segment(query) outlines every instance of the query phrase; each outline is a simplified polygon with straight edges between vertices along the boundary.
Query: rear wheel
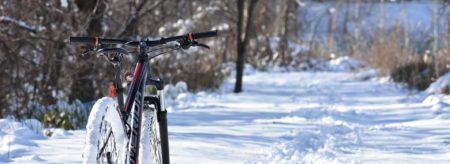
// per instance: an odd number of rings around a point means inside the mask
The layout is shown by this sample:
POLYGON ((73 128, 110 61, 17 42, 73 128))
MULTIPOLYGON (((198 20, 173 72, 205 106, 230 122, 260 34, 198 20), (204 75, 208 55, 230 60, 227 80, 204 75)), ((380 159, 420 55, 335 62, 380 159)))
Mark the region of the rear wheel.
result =
POLYGON ((110 98, 102 98, 96 102, 90 114, 86 129, 87 129, 85 150, 83 154, 84 158, 83 163, 122 163, 125 161, 127 137, 124 128, 118 109, 116 101, 110 98))
POLYGON ((158 111, 156 108, 147 106, 143 114, 144 118, 143 123, 144 124, 142 129, 148 131, 141 131, 142 137, 149 138, 147 139, 141 138, 143 149, 150 153, 151 159, 147 159, 153 161, 153 163, 166 164, 170 163, 169 158, 169 145, 168 141, 167 118, 167 113, 165 112, 158 111), (151 147, 147 147, 148 144, 151 147))

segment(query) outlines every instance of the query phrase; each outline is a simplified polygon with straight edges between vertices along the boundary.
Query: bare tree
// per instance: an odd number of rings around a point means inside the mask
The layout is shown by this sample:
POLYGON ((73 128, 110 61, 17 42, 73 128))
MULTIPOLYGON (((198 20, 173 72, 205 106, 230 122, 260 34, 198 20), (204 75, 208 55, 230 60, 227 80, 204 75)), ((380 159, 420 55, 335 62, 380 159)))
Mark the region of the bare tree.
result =
POLYGON ((242 91, 242 85, 243 73, 245 58, 245 50, 247 46, 250 27, 253 13, 253 10, 258 0, 250 0, 245 6, 245 1, 243 0, 237 0, 238 15, 237 28, 237 39, 236 41, 237 45, 237 49, 236 72, 236 81, 234 91, 236 93, 238 93, 242 91))
POLYGON ((284 7, 283 26, 280 31, 280 41, 278 49, 279 55, 281 58, 281 65, 286 65, 287 59, 286 54, 287 56, 288 44, 288 39, 289 21, 289 17, 290 11, 292 4, 291 5, 291 0, 286 0, 285 3, 284 7))

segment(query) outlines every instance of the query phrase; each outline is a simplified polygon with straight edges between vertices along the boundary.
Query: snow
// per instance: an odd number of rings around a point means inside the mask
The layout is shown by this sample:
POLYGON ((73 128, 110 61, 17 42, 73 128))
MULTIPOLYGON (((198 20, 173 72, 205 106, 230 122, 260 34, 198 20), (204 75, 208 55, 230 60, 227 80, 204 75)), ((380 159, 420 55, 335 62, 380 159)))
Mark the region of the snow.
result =
POLYGON ((5 119, 0 119, 0 162, 11 162, 10 159, 17 158, 17 160, 21 160, 28 159, 27 161, 40 161, 39 157, 30 153, 31 149, 38 147, 38 146, 33 140, 37 140, 44 139, 44 137, 40 131, 43 126, 36 120, 25 120, 22 122, 20 122, 11 118, 7 118, 5 119))
POLYGON ((446 95, 429 95, 423 102, 423 103, 428 104, 432 106, 431 109, 438 118, 446 119, 450 119, 450 96, 446 95))
MULTIPOLYGON (((372 69, 368 69, 366 63, 359 61, 348 56, 343 56, 339 57, 334 57, 330 60, 320 59, 322 58, 314 59, 309 59, 299 62, 297 66, 289 67, 277 67, 269 69, 269 71, 282 72, 288 70, 288 71, 297 70, 318 71, 341 72, 359 71, 357 76, 378 76, 378 72, 372 69), (362 72, 361 70, 366 70, 362 72)), ((246 65, 244 73, 250 71, 250 74, 255 71, 254 68, 249 68, 248 69, 246 65)))
POLYGON ((193 97, 191 93, 188 92, 188 88, 187 83, 183 81, 178 81, 175 86, 171 84, 166 85, 163 90, 165 97, 166 105, 168 105, 168 109, 167 110, 171 113, 174 107, 178 109, 185 109, 189 107, 190 103, 196 97, 193 97))
MULTIPOLYGON (((86 135, 85 140, 86 138, 83 156, 83 163, 96 163, 96 158, 98 149, 97 144, 99 138, 98 133, 98 129, 102 122, 102 118, 109 121, 110 125, 113 129, 117 129, 114 132, 114 138, 116 142, 117 149, 124 150, 126 149, 126 135, 124 132, 123 127, 120 121, 121 119, 118 112, 106 112, 109 110, 114 110, 117 108, 117 104, 114 99, 105 97, 99 100, 95 103, 89 116, 89 119, 86 128, 86 135)), ((124 161, 125 157, 125 153, 119 151, 119 161, 124 161)))
POLYGON ((329 61, 329 70, 336 71, 341 71, 346 72, 351 71, 365 67, 366 64, 362 63, 362 62, 349 57, 350 56, 343 56, 329 61))
POLYGON ((361 81, 374 79, 375 81, 378 78, 379 74, 378 70, 372 69, 365 69, 367 70, 362 70, 356 73, 355 74, 354 78, 361 81))
POLYGON ((165 96, 171 99, 172 99, 176 98, 177 94, 177 90, 174 85, 170 84, 166 85, 165 84, 163 91, 165 96))
POLYGON ((443 90, 448 89, 446 90, 450 91, 450 72, 448 72, 439 78, 428 87, 430 88, 427 88, 426 92, 430 94, 436 94, 441 93, 443 90))
POLYGON ((138 161, 139 159, 140 163, 144 163, 148 164, 153 163, 153 155, 151 147, 151 136, 149 132, 151 131, 151 127, 152 128, 150 123, 152 118, 152 114, 151 111, 147 110, 144 110, 142 114, 143 123, 140 125, 142 126, 141 131, 141 138, 139 148, 140 146, 139 153, 140 155, 138 161))
POLYGON ((52 134, 51 134, 50 138, 54 139, 59 138, 67 138, 70 134, 71 136, 71 132, 61 129, 54 129, 53 131, 52 129, 52 134))
POLYGON ((193 28, 194 30, 194 22, 190 19, 186 19, 184 20, 180 19, 174 23, 167 24, 164 26, 159 28, 158 31, 163 36, 170 32, 176 31, 176 35, 183 35, 187 33, 192 31, 193 28))
POLYGON ((67 8, 68 6, 68 0, 60 0, 61 5, 63 8, 67 8))
POLYGON ((211 30, 226 31, 228 31, 230 29, 229 24, 225 23, 218 25, 212 28, 211 30))
POLYGON ((188 91, 188 87, 187 83, 183 81, 179 81, 175 86, 177 90, 178 93, 183 93, 188 91))
MULTIPOLYGON (((244 92, 237 94, 231 92, 234 82, 233 77, 228 78, 218 91, 193 93, 187 92, 178 92, 188 90, 187 85, 166 86, 167 100, 170 111, 168 115, 171 163, 387 163, 450 163, 450 97, 445 95, 421 93, 413 94, 390 81, 380 80, 377 70, 358 68, 364 64, 348 57, 343 57, 328 61, 322 61, 327 65, 333 63, 337 70, 307 72, 265 71, 250 70, 244 77, 244 92)), ((25 163, 81 163, 85 136, 88 143, 94 144, 95 138, 91 132, 96 126, 103 108, 115 108, 114 99, 102 98, 94 107, 87 130, 67 131, 55 131, 56 137, 45 138, 21 122, 9 118, 0 120, 0 162, 25 163)), ((84 158, 90 158, 85 153, 84 158)))

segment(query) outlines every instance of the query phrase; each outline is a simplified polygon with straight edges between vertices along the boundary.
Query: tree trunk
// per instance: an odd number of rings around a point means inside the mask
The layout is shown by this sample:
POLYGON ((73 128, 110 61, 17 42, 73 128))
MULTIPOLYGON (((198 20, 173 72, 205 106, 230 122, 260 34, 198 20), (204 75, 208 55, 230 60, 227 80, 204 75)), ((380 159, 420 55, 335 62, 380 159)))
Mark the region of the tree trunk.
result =
POLYGON ((289 23, 288 25, 289 20, 290 6, 290 0, 286 0, 284 11, 283 22, 283 28, 281 29, 280 36, 279 51, 278 51, 281 58, 281 65, 283 65, 283 66, 287 64, 286 51, 288 48, 288 29, 289 23))
POLYGON ((337 12, 340 6, 340 1, 338 0, 336 0, 334 8, 330 8, 328 12, 329 16, 328 29, 328 43, 329 51, 335 51, 335 45, 334 34, 336 29, 337 17, 337 12))
POLYGON ((238 13, 237 30, 237 50, 236 71, 236 81, 234 91, 236 93, 238 93, 242 91, 243 72, 245 60, 245 50, 247 45, 250 26, 250 22, 252 18, 253 9, 255 5, 258 0, 251 0, 248 5, 244 8, 244 0, 237 0, 238 13), (244 16, 244 11, 246 11, 246 20, 244 23, 245 14, 244 16))

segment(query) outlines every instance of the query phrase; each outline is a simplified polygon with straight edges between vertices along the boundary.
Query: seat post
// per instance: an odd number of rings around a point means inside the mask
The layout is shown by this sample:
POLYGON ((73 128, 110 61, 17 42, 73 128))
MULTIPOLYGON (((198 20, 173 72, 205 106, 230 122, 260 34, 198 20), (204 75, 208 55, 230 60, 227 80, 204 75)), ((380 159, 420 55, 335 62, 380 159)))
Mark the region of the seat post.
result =
POLYGON ((117 64, 113 65, 114 69, 114 84, 117 90, 117 95, 118 103, 120 111, 124 111, 126 109, 124 109, 123 92, 123 87, 122 89, 120 74, 121 68, 120 61, 119 64, 117 64))

